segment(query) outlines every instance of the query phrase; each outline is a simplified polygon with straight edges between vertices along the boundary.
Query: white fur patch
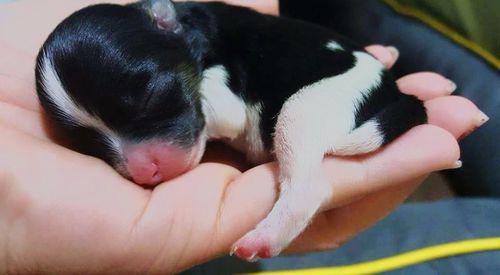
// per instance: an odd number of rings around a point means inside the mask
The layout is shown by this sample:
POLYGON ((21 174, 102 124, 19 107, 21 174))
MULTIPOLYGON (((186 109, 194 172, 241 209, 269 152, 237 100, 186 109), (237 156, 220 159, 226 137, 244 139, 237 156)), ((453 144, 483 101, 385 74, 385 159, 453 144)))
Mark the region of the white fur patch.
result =
POLYGON ((261 104, 256 104, 247 107, 247 124, 245 130, 245 132, 247 147, 246 151, 248 160, 253 163, 262 163, 270 160, 270 153, 266 149, 263 143, 262 139, 262 135, 260 127, 261 117, 261 104))
POLYGON ((304 229, 308 225, 314 214, 331 194, 331 183, 324 176, 320 167, 325 154, 332 151, 347 154, 356 154, 374 150, 382 144, 382 138, 375 122, 368 122, 354 130, 356 109, 365 97, 379 85, 382 77, 383 65, 368 54, 361 52, 353 52, 357 62, 354 67, 342 74, 321 80, 300 90, 286 101, 278 117, 274 139, 275 153, 280 166, 280 197, 268 216, 257 225, 256 229, 246 235, 236 243, 237 246, 247 244, 264 243, 266 247, 270 248, 273 255, 277 254, 290 244, 304 229))
POLYGON ((223 65, 217 65, 205 70, 203 74, 203 80, 201 84, 200 91, 202 98, 202 108, 207 124, 207 133, 210 138, 224 138, 235 139, 244 131, 246 123, 246 105, 244 101, 233 93, 227 85, 228 78, 228 74, 223 65))
POLYGON ((202 98, 202 108, 206 120, 208 137, 214 139, 225 139, 226 143, 236 149, 246 154, 249 161, 253 163, 261 163, 270 159, 270 154, 265 149, 262 139, 260 130, 261 110, 261 104, 251 104, 247 105, 244 101, 233 93, 227 85, 228 74, 223 65, 218 65, 205 70, 200 91, 202 98))
POLYGON ((271 156, 270 152, 266 149, 262 140, 262 135, 260 127, 261 117, 261 109, 262 107, 260 103, 252 105, 248 105, 246 113, 247 114, 247 118, 244 132, 237 138, 227 143, 241 152, 245 153, 248 161, 255 164, 260 164, 270 160, 271 156))
POLYGON ((53 104, 57 106, 57 109, 60 115, 66 118, 70 122, 82 126, 92 128, 100 132, 104 136, 106 140, 117 153, 121 153, 121 142, 117 134, 112 130, 100 119, 90 114, 85 110, 76 104, 64 88, 50 59, 44 56, 42 60, 41 68, 40 69, 42 81, 42 85, 48 97, 53 104))
POLYGON ((383 68, 382 64, 366 53, 360 52, 353 52, 356 59, 355 66, 343 74, 323 79, 302 89, 285 102, 278 119, 276 127, 276 132, 278 139, 275 143, 276 148, 280 146, 279 142, 295 143, 288 146, 294 150, 304 151, 325 152, 335 145, 338 139, 348 134, 354 127, 356 110, 366 97, 380 84, 383 68))
POLYGON ((329 49, 333 51, 341 50, 345 50, 344 49, 340 44, 335 41, 331 40, 333 41, 328 42, 326 46, 329 49))
POLYGON ((350 134, 339 139, 329 153, 336 155, 354 155, 366 153, 371 152, 381 147, 384 141, 383 134, 379 132, 378 123, 374 120, 369 120, 357 128, 353 130, 350 134))

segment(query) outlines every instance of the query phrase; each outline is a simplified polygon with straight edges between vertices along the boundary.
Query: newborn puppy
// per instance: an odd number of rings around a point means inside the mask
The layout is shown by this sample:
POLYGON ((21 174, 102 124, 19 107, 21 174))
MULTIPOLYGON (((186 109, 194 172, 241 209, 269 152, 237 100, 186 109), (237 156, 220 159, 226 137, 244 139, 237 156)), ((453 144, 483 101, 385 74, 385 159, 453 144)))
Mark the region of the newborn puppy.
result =
POLYGON ((128 6, 110 5, 96 5, 78 11, 62 22, 49 37, 39 53, 36 70, 37 90, 41 103, 56 125, 77 142, 78 151, 104 159, 124 176, 141 185, 153 185, 181 174, 197 165, 203 153, 207 139, 221 139, 246 154, 250 162, 259 163, 274 158, 280 163, 280 196, 269 215, 232 247, 237 256, 250 260, 278 255, 307 226, 313 216, 332 193, 331 185, 322 172, 321 165, 325 154, 353 155, 371 152, 394 139, 412 127, 427 122, 423 103, 414 97, 400 93, 392 78, 381 63, 358 47, 327 29, 300 21, 263 15, 248 9, 216 3, 172 3, 167 0, 145 0, 128 6))

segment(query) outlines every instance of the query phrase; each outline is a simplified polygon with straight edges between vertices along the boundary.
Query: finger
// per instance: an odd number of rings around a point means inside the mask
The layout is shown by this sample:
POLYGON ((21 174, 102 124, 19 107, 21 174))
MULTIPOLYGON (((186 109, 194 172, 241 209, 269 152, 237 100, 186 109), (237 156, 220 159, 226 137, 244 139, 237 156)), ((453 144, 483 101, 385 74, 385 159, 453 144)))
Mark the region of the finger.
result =
POLYGON ((2 57, 2 62, 0 62, 0 101, 6 102, 12 104, 31 110, 37 111, 40 107, 36 98, 34 80, 34 66, 35 60, 34 56, 27 54, 16 48, 9 46, 4 42, 0 40, 0 52, 5 53, 2 57))
POLYGON ((18 78, 12 76, 4 75, 0 74, 0 102, 8 103, 23 108, 33 111, 39 111, 40 108, 35 91, 35 87, 33 79, 29 80, 18 78))
POLYGON ((390 68, 394 65, 397 60, 399 56, 399 52, 396 48, 391 46, 387 47, 385 47, 381 45, 373 45, 365 47, 365 50, 374 56, 388 68, 390 68))
POLYGON ((429 123, 440 127, 450 132, 454 137, 459 139, 463 138, 482 125, 487 122, 489 118, 472 103, 472 102, 465 98, 457 96, 449 96, 445 97, 441 97, 426 101, 425 105, 427 109, 429 123))
POLYGON ((34 72, 35 56, 27 53, 11 45, 8 45, 6 41, 0 41, 0 52, 2 52, 2 61, 0 64, 0 75, 12 77, 19 80, 30 81, 34 78, 34 72))
MULTIPOLYGON (((478 117, 482 114, 472 102, 460 97, 444 97, 429 101, 428 111, 430 123, 436 123, 441 129, 431 125, 416 127, 375 154, 361 159, 368 169, 364 175, 360 172, 366 168, 353 166, 351 171, 358 174, 358 185, 352 184, 350 191, 353 198, 359 197, 374 190, 373 188, 378 189, 407 180, 402 177, 408 177, 412 178, 423 175, 429 172, 453 167, 459 155, 459 150, 455 140, 456 138, 472 131, 478 127, 478 117), (404 144, 415 132, 422 137, 418 144, 414 139, 415 144, 404 144), (380 186, 364 184, 365 178, 371 178, 373 184, 378 176, 380 186), (388 150, 393 152, 393 158, 385 158, 388 150), (371 162, 373 160, 388 161, 384 163, 371 162), (393 164, 398 162, 398 169, 394 169, 393 164), (356 187, 371 189, 366 192, 356 187)), ((352 182, 340 179, 341 173, 329 173, 330 169, 326 169, 327 176, 333 179, 337 178, 341 182, 352 182)))
POLYGON ((426 100, 425 104, 427 111, 429 123, 433 124, 447 130, 457 138, 462 138, 470 133, 475 129, 479 127, 487 121, 488 117, 475 106, 472 102, 465 98, 456 96, 442 96, 448 95, 453 87, 449 88, 455 84, 449 84, 449 80, 437 74, 431 73, 417 73, 402 78, 398 80, 398 84, 403 92, 415 95, 424 100, 426 100))
MULTIPOLYGON (((439 96, 448 95, 454 92, 456 88, 456 84, 450 80, 438 74, 429 72, 422 72, 408 75, 401 78, 397 81, 398 86, 403 93, 410 94, 418 96, 422 100, 428 100, 439 96)), ((399 51, 394 47, 390 46, 386 47, 379 45, 374 45, 364 48, 388 67, 386 68, 391 68, 394 64, 399 56, 399 51)))
POLYGON ((40 113, 24 109, 15 105, 0 102, 0 123, 7 126, 18 130, 30 135, 41 139, 48 140, 49 138, 46 130, 47 130, 45 121, 40 114, 40 113))
POLYGON ((413 129, 376 153, 365 157, 358 157, 340 162, 335 159, 328 159, 324 162, 326 167, 324 171, 328 179, 334 179, 333 186, 332 200, 324 205, 323 209, 329 209, 343 205, 373 192, 378 191, 427 174, 431 172, 455 167, 460 154, 459 148, 455 138, 443 129, 430 125, 422 125, 413 129), (348 187, 341 188, 341 184, 349 183, 348 187))
POLYGON ((448 95, 454 92, 456 88, 456 86, 453 82, 446 78, 438 74, 430 72, 422 72, 420 73, 416 73, 405 76, 397 80, 397 84, 399 88, 403 93, 408 94, 416 95, 420 99, 425 101, 434 98, 441 96, 448 95))

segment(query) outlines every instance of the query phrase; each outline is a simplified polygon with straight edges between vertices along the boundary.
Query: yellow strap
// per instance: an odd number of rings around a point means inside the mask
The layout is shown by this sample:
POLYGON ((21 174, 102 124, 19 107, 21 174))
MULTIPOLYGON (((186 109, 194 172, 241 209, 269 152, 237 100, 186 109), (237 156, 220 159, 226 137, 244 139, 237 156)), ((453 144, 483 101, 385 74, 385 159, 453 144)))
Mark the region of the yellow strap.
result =
POLYGON ((446 36, 450 39, 480 56, 481 57, 496 68, 496 69, 500 69, 500 59, 499 59, 476 43, 466 38, 460 34, 450 28, 436 19, 421 11, 412 7, 400 4, 397 0, 385 0, 384 2, 388 5, 395 11, 400 14, 418 19, 420 21, 446 36))
POLYGON ((495 250, 500 250, 500 237, 493 237, 491 238, 473 239, 431 246, 393 256, 371 261, 355 264, 342 266, 332 267, 276 271, 253 273, 251 274, 268 275, 351 275, 374 274, 393 270, 437 259, 465 254, 488 251, 495 250))

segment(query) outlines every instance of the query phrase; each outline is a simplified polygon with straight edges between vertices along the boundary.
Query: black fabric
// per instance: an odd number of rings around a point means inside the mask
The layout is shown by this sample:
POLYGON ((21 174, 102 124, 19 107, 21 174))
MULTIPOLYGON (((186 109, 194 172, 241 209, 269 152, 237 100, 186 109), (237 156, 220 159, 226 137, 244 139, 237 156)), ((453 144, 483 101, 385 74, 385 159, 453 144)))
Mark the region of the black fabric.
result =
POLYGON ((376 43, 395 46, 401 51, 401 56, 393 70, 399 76, 421 71, 432 71, 442 74, 457 83, 458 87, 456 94, 466 97, 472 101, 490 117, 490 121, 461 142, 463 168, 446 172, 458 194, 467 195, 500 196, 500 148, 497 144, 497 140, 500 136, 500 72, 478 56, 414 19, 403 17, 396 13, 381 1, 373 0, 321 0, 299 1, 282 0, 280 4, 281 13, 285 16, 294 17, 326 26, 365 45, 376 43))

